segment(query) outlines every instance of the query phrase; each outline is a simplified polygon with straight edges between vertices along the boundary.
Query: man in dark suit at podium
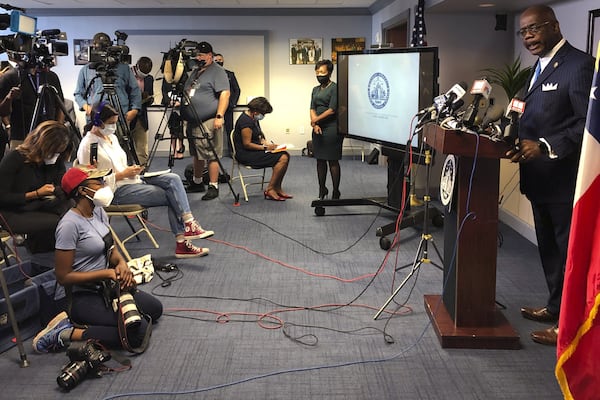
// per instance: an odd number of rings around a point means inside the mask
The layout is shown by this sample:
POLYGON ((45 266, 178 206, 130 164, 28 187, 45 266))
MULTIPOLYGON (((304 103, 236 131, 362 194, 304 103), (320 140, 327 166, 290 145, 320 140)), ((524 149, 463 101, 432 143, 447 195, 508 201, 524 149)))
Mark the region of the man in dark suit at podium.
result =
MULTIPOLYGON (((521 14, 519 34, 526 49, 532 54, 539 57, 534 66, 535 70, 523 99, 527 103, 519 124, 519 145, 508 153, 512 162, 520 162, 520 189, 531 202, 540 257, 549 292, 546 305, 540 308, 522 307, 521 312, 524 318, 547 323, 557 323, 560 307, 577 171, 593 73, 593 57, 575 48, 563 39, 554 11, 549 6, 539 5, 528 8, 521 14)), ((555 325, 547 329, 532 332, 531 337, 536 342, 555 346, 559 327, 555 325)))

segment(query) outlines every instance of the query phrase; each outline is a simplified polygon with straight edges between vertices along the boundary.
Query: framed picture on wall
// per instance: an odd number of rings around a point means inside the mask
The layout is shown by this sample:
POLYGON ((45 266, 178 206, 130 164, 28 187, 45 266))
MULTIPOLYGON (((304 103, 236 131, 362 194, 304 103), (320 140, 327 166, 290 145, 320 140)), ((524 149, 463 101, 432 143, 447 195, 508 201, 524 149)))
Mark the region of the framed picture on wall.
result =
POLYGON ((318 61, 322 60, 323 56, 323 38, 301 38, 297 39, 289 39, 289 63, 293 65, 299 65, 314 64, 318 61))
POLYGON ((600 9, 589 10, 588 38, 587 49, 588 53, 595 57, 597 53, 600 39, 600 9))
POLYGON ((365 37, 360 37, 358 38, 332 38, 332 46, 331 59, 334 64, 337 63, 337 52, 342 51, 361 51, 365 49, 365 37))
POLYGON ((84 65, 88 63, 88 49, 92 43, 92 39, 74 39, 73 42, 74 65, 84 65))

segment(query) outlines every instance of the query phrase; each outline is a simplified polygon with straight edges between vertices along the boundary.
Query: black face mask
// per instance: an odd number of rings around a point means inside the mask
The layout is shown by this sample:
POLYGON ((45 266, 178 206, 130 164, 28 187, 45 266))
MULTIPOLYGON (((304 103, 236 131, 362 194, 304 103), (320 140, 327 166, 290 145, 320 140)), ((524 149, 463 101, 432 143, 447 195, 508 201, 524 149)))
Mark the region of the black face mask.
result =
POLYGON ((329 82, 329 77, 328 75, 322 76, 321 75, 316 77, 318 81, 321 85, 325 84, 329 82))
POLYGON ((215 63, 221 66, 222 68, 224 64, 224 63, 219 61, 215 61, 215 63))

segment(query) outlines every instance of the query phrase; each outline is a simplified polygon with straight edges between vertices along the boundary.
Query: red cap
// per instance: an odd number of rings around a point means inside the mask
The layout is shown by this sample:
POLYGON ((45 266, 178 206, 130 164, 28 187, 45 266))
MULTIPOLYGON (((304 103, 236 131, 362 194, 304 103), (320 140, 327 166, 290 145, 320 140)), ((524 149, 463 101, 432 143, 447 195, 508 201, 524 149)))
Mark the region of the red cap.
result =
POLYGON ((86 180, 91 179, 98 179, 110 174, 113 171, 110 169, 96 169, 81 167, 73 167, 68 170, 63 176, 61 183, 62 188, 67 195, 70 195, 80 184, 86 180))

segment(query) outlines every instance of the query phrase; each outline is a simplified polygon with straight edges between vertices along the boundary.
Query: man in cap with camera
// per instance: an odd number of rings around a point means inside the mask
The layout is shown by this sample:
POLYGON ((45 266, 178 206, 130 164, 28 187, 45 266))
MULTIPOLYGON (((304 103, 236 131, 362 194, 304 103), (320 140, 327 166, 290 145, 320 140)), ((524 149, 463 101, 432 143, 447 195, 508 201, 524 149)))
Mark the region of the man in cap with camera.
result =
POLYGON ((230 91, 229 79, 224 69, 213 61, 213 48, 208 42, 200 42, 197 46, 196 65, 192 70, 184 86, 184 97, 181 113, 183 119, 187 121, 187 134, 190 144, 190 152, 194 159, 194 184, 189 187, 188 191, 201 191, 202 185, 202 175, 206 162, 208 162, 209 185, 207 191, 201 200, 210 200, 218 197, 218 186, 219 170, 218 157, 222 157, 224 120, 224 115, 229 105, 230 91))
MULTIPOLYGON (((87 123, 91 121, 91 115, 92 105, 101 101, 110 99, 105 89, 103 80, 107 77, 114 81, 114 92, 119 101, 122 113, 125 119, 124 123, 131 124, 141 108, 142 95, 135 76, 129 66, 122 61, 127 46, 112 46, 112 41, 106 33, 101 32, 94 35, 92 42, 93 50, 98 54, 104 54, 102 62, 90 62, 80 70, 74 94, 75 100, 81 111, 85 111, 87 123)), ((112 104, 116 109, 118 104, 112 104)))

